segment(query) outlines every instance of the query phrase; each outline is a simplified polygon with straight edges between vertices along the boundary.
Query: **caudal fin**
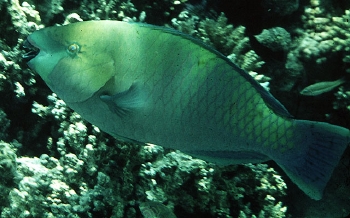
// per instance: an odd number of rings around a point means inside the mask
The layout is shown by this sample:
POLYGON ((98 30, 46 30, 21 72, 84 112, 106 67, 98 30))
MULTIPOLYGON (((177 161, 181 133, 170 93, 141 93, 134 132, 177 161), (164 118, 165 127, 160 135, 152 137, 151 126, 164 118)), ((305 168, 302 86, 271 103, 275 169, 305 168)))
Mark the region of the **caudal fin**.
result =
POLYGON ((288 158, 276 160, 277 164, 282 168, 295 184, 309 196, 313 199, 320 200, 322 197, 324 189, 331 176, 334 169, 337 165, 345 149, 348 145, 350 141, 350 131, 344 128, 326 123, 301 120, 295 120, 295 127, 298 133, 295 137, 295 142, 300 149, 296 149, 296 152, 292 151, 288 154, 288 158))

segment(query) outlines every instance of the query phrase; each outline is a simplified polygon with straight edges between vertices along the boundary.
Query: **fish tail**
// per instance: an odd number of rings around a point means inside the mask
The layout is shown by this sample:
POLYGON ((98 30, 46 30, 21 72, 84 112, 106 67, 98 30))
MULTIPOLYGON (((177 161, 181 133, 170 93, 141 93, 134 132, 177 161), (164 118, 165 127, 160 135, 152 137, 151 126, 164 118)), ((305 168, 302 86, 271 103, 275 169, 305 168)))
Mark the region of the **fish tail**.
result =
POLYGON ((350 131, 345 128, 321 122, 317 122, 302 120, 295 120, 296 135, 294 141, 296 147, 301 149, 295 149, 289 153, 287 158, 282 158, 276 161, 291 179, 302 190, 313 199, 317 200, 321 200, 326 185, 329 180, 343 153, 350 141, 350 131))

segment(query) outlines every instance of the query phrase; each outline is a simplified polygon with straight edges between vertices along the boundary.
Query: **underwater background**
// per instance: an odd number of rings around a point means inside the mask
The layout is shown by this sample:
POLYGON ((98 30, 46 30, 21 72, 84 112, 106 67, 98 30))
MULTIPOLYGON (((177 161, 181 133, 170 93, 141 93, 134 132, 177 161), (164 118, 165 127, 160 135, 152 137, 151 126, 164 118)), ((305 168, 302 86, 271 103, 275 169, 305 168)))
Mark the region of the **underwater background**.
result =
POLYGON ((222 218, 237 217, 348 217, 350 213, 350 152, 347 148, 327 187, 321 201, 312 200, 296 187, 277 165, 271 161, 260 164, 246 164, 223 167, 194 158, 175 150, 165 149, 159 146, 119 142, 87 122, 66 106, 26 64, 23 56, 27 51, 22 45, 29 34, 40 28, 90 20, 103 20, 107 19, 146 23, 173 28, 199 39, 218 50, 251 75, 274 95, 289 111, 295 118, 322 121, 350 128, 350 86, 349 82, 350 64, 350 1, 344 0, 181 0, 150 1, 146 0, 72 0, 32 1, 0 0, 0 178, 0 217, 204 217, 218 217, 222 218), (343 77, 346 82, 333 89, 310 96, 302 96, 299 91, 312 84, 325 81, 335 81, 343 77))

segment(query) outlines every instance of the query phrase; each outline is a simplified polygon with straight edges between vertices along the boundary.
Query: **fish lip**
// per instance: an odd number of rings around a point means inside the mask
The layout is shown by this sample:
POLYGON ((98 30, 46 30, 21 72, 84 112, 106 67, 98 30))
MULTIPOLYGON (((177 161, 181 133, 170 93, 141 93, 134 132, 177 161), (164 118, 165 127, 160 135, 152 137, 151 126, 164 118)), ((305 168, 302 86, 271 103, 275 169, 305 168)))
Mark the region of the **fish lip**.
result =
POLYGON ((23 46, 23 47, 26 52, 26 53, 22 55, 22 58, 26 61, 28 62, 37 56, 40 52, 40 49, 29 37, 24 41, 23 46))

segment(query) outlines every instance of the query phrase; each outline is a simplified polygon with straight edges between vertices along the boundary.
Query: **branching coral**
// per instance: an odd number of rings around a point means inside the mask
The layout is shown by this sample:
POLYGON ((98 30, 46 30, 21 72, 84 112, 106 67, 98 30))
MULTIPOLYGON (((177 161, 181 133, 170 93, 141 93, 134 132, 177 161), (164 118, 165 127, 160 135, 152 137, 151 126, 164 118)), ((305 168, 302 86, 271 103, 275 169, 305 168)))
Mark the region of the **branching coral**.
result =
POLYGON ((298 57, 302 61, 313 62, 319 65, 329 62, 336 54, 340 54, 343 56, 343 60, 346 65, 349 60, 349 51, 350 39, 349 41, 350 34, 346 31, 350 26, 348 21, 350 17, 350 11, 346 10, 344 14, 340 18, 330 14, 326 8, 327 7, 333 7, 326 2, 328 1, 312 0, 310 2, 310 6, 306 7, 304 14, 302 17, 305 31, 302 32, 299 40, 298 47, 290 53, 290 58, 294 55, 298 57))
POLYGON ((190 15, 188 11, 183 11, 178 18, 172 20, 172 25, 177 29, 202 40, 206 44, 210 45, 225 55, 227 55, 230 60, 248 72, 253 71, 257 71, 263 66, 264 62, 251 47, 249 38, 245 34, 245 27, 241 26, 235 27, 232 25, 227 23, 227 18, 222 12, 216 21, 211 18, 199 19, 199 17, 190 15))
POLYGON ((190 214, 198 208, 197 215, 204 214, 209 214, 214 217, 236 217, 243 214, 247 217, 258 216, 264 217, 269 216, 274 217, 276 216, 285 217, 287 208, 280 201, 285 194, 286 185, 282 179, 274 169, 268 168, 266 164, 234 166, 228 167, 221 169, 216 166, 200 160, 193 159, 189 156, 178 152, 172 152, 167 154, 164 158, 156 161, 143 164, 140 172, 141 178, 140 183, 145 189, 146 196, 148 200, 163 202, 182 202, 182 204, 177 206, 177 210, 185 214, 190 214), (177 195, 169 195, 169 193, 180 193, 177 195), (253 209, 250 203, 255 205, 253 209))
POLYGON ((133 21, 144 22, 146 18, 146 12, 141 9, 136 7, 133 1, 129 0, 103 0, 91 1, 85 0, 81 5, 79 11, 81 11, 80 16, 85 20, 105 20, 112 19, 128 21, 133 21))
MULTIPOLYGON (((0 201, 2 202, 0 205, 0 211, 2 211, 3 207, 9 203, 9 199, 8 196, 11 190, 19 178, 19 176, 17 172, 16 153, 15 155, 16 149, 13 145, 12 145, 3 141, 0 141, 0 201)), ((15 144, 17 143, 12 143, 15 144)))
POLYGON ((37 29, 38 29, 38 24, 40 24, 41 20, 38 11, 34 10, 33 6, 29 5, 27 2, 23 2, 21 6, 18 0, 14 0, 9 2, 7 7, 8 13, 12 15, 11 17, 11 21, 17 32, 24 35, 27 35, 37 29))

